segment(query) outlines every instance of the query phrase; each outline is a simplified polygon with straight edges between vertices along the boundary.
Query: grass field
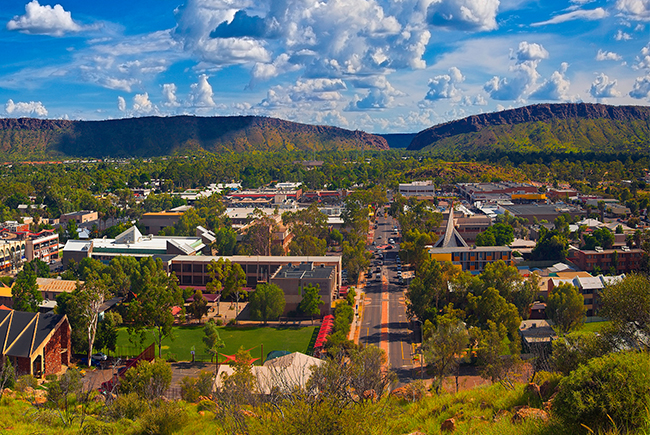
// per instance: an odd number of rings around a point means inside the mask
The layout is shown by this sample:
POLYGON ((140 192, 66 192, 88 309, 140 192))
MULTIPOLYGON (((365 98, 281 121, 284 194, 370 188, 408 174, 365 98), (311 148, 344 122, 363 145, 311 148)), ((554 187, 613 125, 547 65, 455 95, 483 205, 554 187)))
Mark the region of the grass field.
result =
MULTIPOLYGON (((226 327, 219 327, 220 338, 227 344, 220 353, 231 355, 237 352, 241 345, 245 350, 249 350, 254 358, 260 358, 263 344, 264 357, 273 350, 297 351, 306 353, 315 337, 314 332, 317 326, 297 327, 226 327)), ((191 361, 191 351, 194 346, 197 361, 209 361, 211 357, 208 356, 203 343, 203 327, 197 325, 174 327, 174 341, 168 338, 163 341, 162 353, 179 361, 191 361)), ((123 356, 135 356, 141 349, 131 344, 126 328, 120 328, 118 337, 117 350, 123 356)), ((153 337, 149 332, 145 342, 147 346, 153 342, 153 337)))
POLYGON ((585 332, 600 332, 603 328, 611 323, 610 321, 602 321, 598 322, 594 322, 584 323, 583 326, 578 330, 585 332))

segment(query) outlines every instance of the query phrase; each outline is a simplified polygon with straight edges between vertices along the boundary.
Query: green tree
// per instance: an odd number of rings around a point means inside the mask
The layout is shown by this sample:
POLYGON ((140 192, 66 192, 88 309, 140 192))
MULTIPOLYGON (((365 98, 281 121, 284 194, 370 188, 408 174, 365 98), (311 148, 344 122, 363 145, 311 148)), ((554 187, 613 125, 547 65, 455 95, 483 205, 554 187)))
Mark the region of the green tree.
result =
POLYGON ((189 313, 196 319, 200 322, 203 316, 207 315, 209 309, 207 300, 202 294, 201 290, 196 290, 193 296, 193 300, 190 304, 188 308, 189 313))
POLYGON ((83 285, 79 286, 77 292, 75 292, 75 300, 78 306, 81 322, 86 333, 88 346, 87 350, 88 366, 91 366, 91 358, 96 335, 100 309, 106 299, 110 294, 106 275, 100 276, 93 272, 88 278, 83 285))
POLYGON ((212 319, 205 323, 204 330, 204 334, 203 341, 205 345, 206 350, 211 357, 211 362, 215 357, 218 365, 218 360, 219 350, 225 347, 225 342, 221 338, 216 324, 212 319))
POLYGON ((370 264, 370 259, 372 258, 372 254, 366 249, 366 245, 364 240, 359 239, 356 244, 346 241, 343 242, 342 247, 342 264, 344 269, 348 271, 348 275, 349 281, 355 285, 358 281, 359 276, 362 270, 366 269, 370 264))
POLYGON ((562 233, 557 230, 547 230, 544 226, 540 227, 539 238, 535 247, 531 253, 531 259, 536 261, 559 260, 564 260, 568 254, 568 240, 562 233))
POLYGON ((21 311, 37 312, 40 305, 43 301, 43 298, 37 283, 37 277, 34 271, 28 270, 23 270, 17 274, 16 279, 12 287, 13 308, 16 310, 21 311))
POLYGON ((110 311, 105 313, 101 322, 99 322, 97 329, 97 333, 95 341, 95 348, 100 349, 105 349, 114 352, 116 349, 118 334, 118 328, 122 323, 122 318, 120 313, 110 311))
POLYGON ((506 246, 512 243, 514 239, 513 227, 510 225, 502 223, 497 223, 476 236, 476 246, 506 246))
POLYGON ((579 292, 577 288, 568 283, 563 283, 554 288, 548 297, 546 311, 547 315, 553 322, 556 329, 561 333, 567 333, 576 329, 584 323, 586 309, 584 305, 584 297, 579 292))
POLYGON ((540 291, 540 287, 541 277, 534 271, 520 286, 511 293, 512 303, 516 306, 520 316, 525 320, 529 318, 531 305, 535 302, 540 291))
POLYGON ((596 358, 603 356, 612 350, 610 343, 603 335, 590 332, 575 331, 560 337, 552 342, 552 352, 550 360, 550 364, 553 371, 561 372, 565 376, 590 360, 596 358))
POLYGON ((617 283, 606 286, 601 295, 601 302, 602 306, 600 314, 611 320, 611 327, 606 332, 611 339, 610 341, 617 347, 625 347, 629 346, 635 349, 644 350, 650 349, 650 279, 646 275, 632 273, 617 283))
POLYGON ((302 299, 299 305, 299 311, 309 316, 318 316, 320 313, 320 305, 323 305, 325 303, 319 293, 320 287, 317 283, 316 287, 310 284, 302 289, 302 299))
POLYGON ((50 269, 48 264, 41 260, 36 258, 31 261, 24 264, 23 269, 26 270, 33 271, 37 277, 46 278, 50 278, 50 269))
MULTIPOLYGON (((469 342, 469 335, 464 323, 458 318, 449 312, 444 315, 439 317, 437 325, 423 345, 424 349, 424 356, 429 370, 433 375, 434 385, 437 394, 439 392, 445 377, 446 376, 456 372, 459 366, 462 355, 469 342)), ((449 311, 453 311, 451 307, 449 311)))
POLYGON ((487 328, 480 335, 480 339, 478 347, 476 351, 480 376, 486 379, 490 379, 493 382, 500 382, 504 385, 512 388, 516 371, 521 362, 518 352, 512 352, 512 348, 507 356, 508 348, 504 341, 507 331, 504 325, 498 325, 492 321, 488 320, 487 328))
POLYGON ((172 312, 173 306, 183 306, 182 293, 177 284, 177 280, 174 274, 168 275, 163 269, 162 260, 149 257, 141 261, 139 271, 135 274, 132 284, 132 288, 137 297, 129 303, 127 310, 127 318, 130 322, 129 331, 131 335, 140 334, 146 330, 150 330, 159 349, 159 356, 161 358, 162 342, 167 336, 173 339, 172 330, 174 319, 172 312))
POLYGON ((279 287, 273 284, 258 284, 255 290, 250 295, 249 305, 251 317, 256 320, 262 320, 266 324, 269 320, 278 318, 283 313, 286 303, 284 293, 279 287))
POLYGON ((423 321, 428 320, 435 323, 437 315, 441 309, 449 303, 449 282, 455 278, 459 272, 457 268, 450 262, 441 262, 427 259, 417 271, 417 275, 410 284, 406 294, 407 300, 407 311, 410 316, 414 316, 423 321))
POLYGON ((222 256, 230 256, 234 254, 237 240, 236 239, 236 232, 230 227, 223 227, 215 231, 215 240, 211 247, 216 254, 222 256))
POLYGON ((615 240, 615 236, 606 226, 601 228, 597 229, 590 235, 584 236, 585 244, 584 249, 590 250, 594 250, 597 246, 601 247, 605 249, 609 249, 612 247, 615 240))
POLYGON ((222 296, 227 297, 234 298, 236 303, 236 313, 235 322, 239 313, 239 302, 246 297, 247 293, 243 291, 243 287, 246 283, 246 275, 240 264, 232 263, 229 259, 225 259, 222 269, 223 283, 222 296))

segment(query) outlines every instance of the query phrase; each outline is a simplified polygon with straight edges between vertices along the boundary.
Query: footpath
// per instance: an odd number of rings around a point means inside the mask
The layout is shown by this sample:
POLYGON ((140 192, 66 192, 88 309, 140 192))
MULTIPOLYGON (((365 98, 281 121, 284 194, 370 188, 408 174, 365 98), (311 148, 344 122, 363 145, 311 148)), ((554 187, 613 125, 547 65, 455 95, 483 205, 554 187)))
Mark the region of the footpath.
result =
MULTIPOLYGON (((355 288, 356 295, 355 300, 355 315, 349 332, 348 339, 352 341, 356 344, 359 344, 359 338, 363 316, 363 309, 365 301, 365 288, 367 279, 364 271, 359 276, 357 284, 355 288)), ((374 239, 375 233, 374 227, 371 223, 367 238, 367 245, 370 245, 374 239)))

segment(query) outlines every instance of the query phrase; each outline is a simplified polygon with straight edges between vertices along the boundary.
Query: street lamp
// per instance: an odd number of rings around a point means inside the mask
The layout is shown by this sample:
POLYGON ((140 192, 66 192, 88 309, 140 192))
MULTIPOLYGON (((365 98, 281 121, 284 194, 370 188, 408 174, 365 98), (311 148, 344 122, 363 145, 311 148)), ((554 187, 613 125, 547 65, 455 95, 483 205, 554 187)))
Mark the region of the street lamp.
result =
POLYGON ((420 324, 421 339, 420 352, 421 374, 421 379, 423 379, 423 322, 419 319, 415 318, 414 320, 420 324))

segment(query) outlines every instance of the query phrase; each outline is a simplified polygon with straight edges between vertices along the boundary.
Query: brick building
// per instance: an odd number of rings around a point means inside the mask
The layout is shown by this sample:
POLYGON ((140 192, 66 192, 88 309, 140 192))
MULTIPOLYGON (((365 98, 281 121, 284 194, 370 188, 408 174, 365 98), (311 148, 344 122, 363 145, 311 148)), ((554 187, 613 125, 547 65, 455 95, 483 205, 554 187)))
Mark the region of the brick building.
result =
POLYGON ((623 247, 619 249, 608 249, 596 248, 596 250, 583 250, 577 249, 569 251, 569 260, 579 268, 588 272, 601 271, 606 273, 612 270, 617 274, 629 273, 640 269, 642 263, 644 252, 642 249, 631 249, 627 247, 623 247))
POLYGON ((10 310, 0 310, 0 343, 2 343, 2 364, 9 358, 18 375, 30 374, 39 377, 61 372, 62 368, 70 364, 71 350, 71 330, 67 316, 50 313, 34 313, 10 310))
POLYGON ((284 314, 297 309, 302 299, 302 289, 310 285, 318 286, 320 290, 319 293, 324 302, 320 307, 320 316, 330 315, 332 302, 336 295, 336 272, 334 267, 322 264, 315 267, 313 262, 305 262, 294 265, 290 264, 281 266, 269 280, 269 283, 274 284, 281 288, 285 295, 286 306, 284 314))
POLYGON ((71 221, 75 221, 78 224, 80 224, 98 220, 99 218, 98 212, 94 211, 78 211, 64 214, 60 216, 60 224, 66 224, 71 221))

